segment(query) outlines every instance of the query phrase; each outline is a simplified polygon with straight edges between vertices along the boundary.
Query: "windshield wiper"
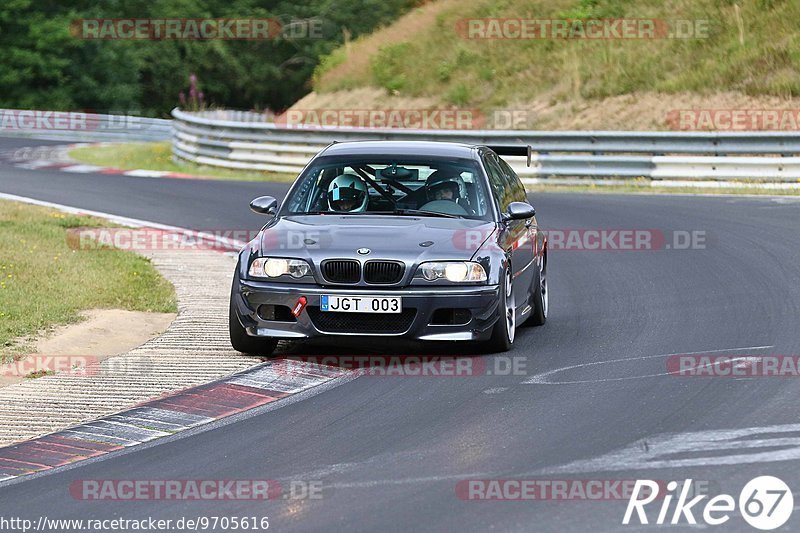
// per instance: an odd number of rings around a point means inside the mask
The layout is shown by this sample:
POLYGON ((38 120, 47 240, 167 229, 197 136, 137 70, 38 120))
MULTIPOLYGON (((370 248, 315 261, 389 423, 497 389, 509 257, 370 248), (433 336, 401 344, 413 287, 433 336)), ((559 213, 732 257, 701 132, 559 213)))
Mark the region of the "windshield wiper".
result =
POLYGON ((358 216, 378 214, 392 214, 394 211, 362 211, 364 212, 356 211, 324 211, 318 210, 316 211, 300 212, 296 213, 292 213, 291 216, 321 215, 344 216, 358 216))
POLYGON ((447 213, 413 209, 397 209, 394 210, 350 212, 346 211, 312 211, 300 213, 292 213, 293 216, 318 215, 362 216, 377 215, 417 216, 425 216, 451 218, 462 218, 461 216, 447 213))
POLYGON ((442 217, 447 218, 463 218, 459 215, 457 215, 446 213, 414 209, 398 208, 392 211, 386 211, 374 212, 372 213, 389 214, 407 216, 414 216, 418 215, 423 216, 442 217))

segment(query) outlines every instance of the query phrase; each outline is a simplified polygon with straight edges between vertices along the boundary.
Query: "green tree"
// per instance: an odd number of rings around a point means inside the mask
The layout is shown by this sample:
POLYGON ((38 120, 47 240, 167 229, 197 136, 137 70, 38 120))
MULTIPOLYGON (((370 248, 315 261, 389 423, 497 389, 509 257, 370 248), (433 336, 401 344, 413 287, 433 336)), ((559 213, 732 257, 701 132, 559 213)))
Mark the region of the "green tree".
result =
POLYGON ((343 42, 344 28, 354 37, 392 21, 415 4, 414 0, 303 0, 298 2, 261 0, 107 0, 102 3, 85 0, 74 0, 67 5, 55 0, 5 0, 0 6, 0 103, 1 107, 128 112, 164 117, 177 104, 179 93, 187 87, 190 74, 196 74, 207 101, 219 107, 284 109, 310 90, 309 80, 319 60, 343 42), (206 18, 278 18, 284 27, 303 28, 313 18, 315 28, 321 28, 321 38, 292 37, 291 32, 274 39, 259 41, 212 40, 206 41, 176 40, 101 40, 81 39, 74 21, 95 18, 206 18))

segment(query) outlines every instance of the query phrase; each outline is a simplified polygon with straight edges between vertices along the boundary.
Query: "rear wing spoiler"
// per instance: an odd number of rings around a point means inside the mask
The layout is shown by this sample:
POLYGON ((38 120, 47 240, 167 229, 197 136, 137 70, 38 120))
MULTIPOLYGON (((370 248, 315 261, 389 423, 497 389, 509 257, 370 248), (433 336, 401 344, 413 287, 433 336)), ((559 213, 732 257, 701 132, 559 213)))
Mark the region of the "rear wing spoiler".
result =
POLYGON ((532 159, 532 149, 531 145, 506 145, 502 146, 492 145, 486 146, 501 156, 527 156, 527 166, 530 167, 532 159))

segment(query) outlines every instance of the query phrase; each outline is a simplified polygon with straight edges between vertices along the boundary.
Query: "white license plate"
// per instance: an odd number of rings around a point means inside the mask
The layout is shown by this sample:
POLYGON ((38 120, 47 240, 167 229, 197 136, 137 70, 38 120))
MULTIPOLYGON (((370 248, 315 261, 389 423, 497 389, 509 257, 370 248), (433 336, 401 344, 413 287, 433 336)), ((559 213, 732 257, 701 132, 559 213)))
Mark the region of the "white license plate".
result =
POLYGON ((402 297, 381 297, 347 296, 323 295, 320 300, 320 310, 328 312, 347 312, 370 313, 401 313, 402 309, 402 297))

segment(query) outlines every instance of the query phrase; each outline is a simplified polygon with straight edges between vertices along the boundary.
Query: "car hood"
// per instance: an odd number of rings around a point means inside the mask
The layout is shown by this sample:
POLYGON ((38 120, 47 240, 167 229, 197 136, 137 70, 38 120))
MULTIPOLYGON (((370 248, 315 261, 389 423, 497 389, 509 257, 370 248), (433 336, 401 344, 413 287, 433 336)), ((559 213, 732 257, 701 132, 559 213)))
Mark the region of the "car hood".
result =
POLYGON ((496 228, 496 223, 478 220, 447 218, 380 215, 306 215, 284 217, 265 227, 261 235, 260 247, 263 255, 304 258, 317 263, 327 258, 392 259, 412 263, 430 260, 469 260, 496 228), (358 249, 369 249, 369 254, 359 254, 358 249))

